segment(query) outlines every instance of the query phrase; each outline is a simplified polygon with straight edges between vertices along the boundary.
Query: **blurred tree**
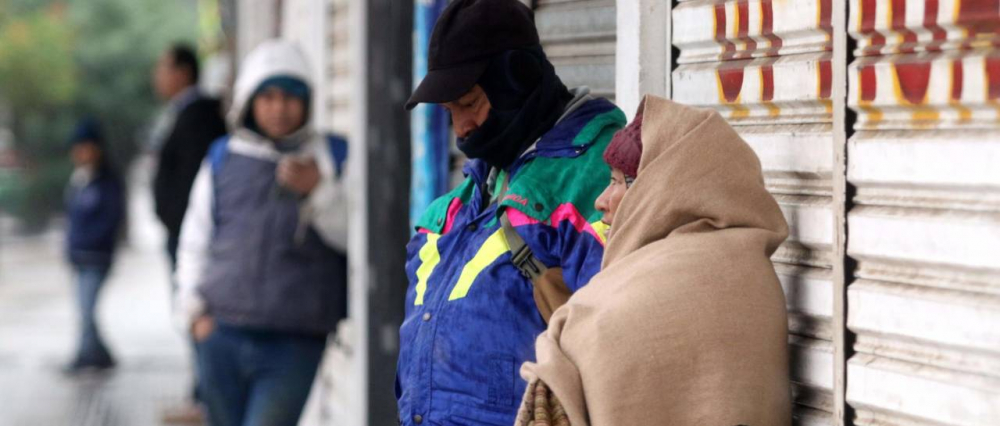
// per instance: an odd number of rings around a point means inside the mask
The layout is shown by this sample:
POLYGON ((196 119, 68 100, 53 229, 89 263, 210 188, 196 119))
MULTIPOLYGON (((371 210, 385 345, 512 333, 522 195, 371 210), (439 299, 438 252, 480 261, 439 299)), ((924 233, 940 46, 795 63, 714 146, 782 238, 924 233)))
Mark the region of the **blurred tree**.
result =
POLYGON ((18 215, 29 228, 43 226, 50 215, 62 206, 62 189, 70 170, 64 142, 79 117, 92 116, 100 120, 105 128, 108 155, 121 169, 128 165, 145 138, 144 130, 159 106, 150 87, 150 73, 157 57, 171 42, 182 41, 193 42, 198 36, 197 0, 0 0, 0 102, 6 103, 13 112, 12 123, 16 148, 29 167, 19 180, 20 189, 12 199, 0 200, 0 210, 6 209, 18 215))
POLYGON ((0 92, 8 103, 15 107, 15 117, 33 114, 44 110, 69 104, 74 98, 76 87, 75 69, 72 57, 72 35, 59 8, 52 7, 47 10, 33 12, 20 19, 9 20, 0 30, 0 92))
POLYGON ((80 92, 77 101, 77 113, 94 116, 101 120, 107 131, 109 142, 119 163, 124 163, 130 160, 145 142, 144 130, 159 107, 159 102, 155 97, 150 84, 152 68, 158 56, 172 43, 181 41, 193 44, 198 36, 197 4, 195 0, 173 1, 149 0, 70 0, 70 17, 77 30, 77 44, 74 57, 80 69, 81 86, 89 88, 80 92))
MULTIPOLYGON (((62 193, 60 181, 64 181, 68 173, 61 146, 67 124, 63 111, 72 108, 77 90, 76 70, 72 55, 73 35, 67 21, 64 7, 58 3, 51 3, 44 7, 26 11, 22 14, 5 16, 0 27, 0 96, 11 108, 15 148, 28 163, 30 169, 19 178, 20 185, 12 192, 14 199, 3 202, 30 228, 38 228, 46 223, 48 213, 59 207, 62 193)), ((17 1, 22 7, 28 4, 24 1, 17 1)))

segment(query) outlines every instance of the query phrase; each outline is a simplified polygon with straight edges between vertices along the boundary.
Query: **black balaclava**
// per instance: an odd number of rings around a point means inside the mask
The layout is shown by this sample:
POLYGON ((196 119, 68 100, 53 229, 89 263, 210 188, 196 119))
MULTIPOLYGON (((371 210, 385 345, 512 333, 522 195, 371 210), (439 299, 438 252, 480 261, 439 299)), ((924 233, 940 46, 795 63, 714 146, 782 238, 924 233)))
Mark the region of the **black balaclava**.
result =
POLYGON ((529 147, 555 124, 572 96, 555 73, 554 67, 547 59, 541 47, 537 46, 506 51, 493 58, 478 82, 492 105, 488 117, 482 125, 465 138, 458 138, 458 148, 470 158, 483 160, 493 167, 506 169, 529 147))

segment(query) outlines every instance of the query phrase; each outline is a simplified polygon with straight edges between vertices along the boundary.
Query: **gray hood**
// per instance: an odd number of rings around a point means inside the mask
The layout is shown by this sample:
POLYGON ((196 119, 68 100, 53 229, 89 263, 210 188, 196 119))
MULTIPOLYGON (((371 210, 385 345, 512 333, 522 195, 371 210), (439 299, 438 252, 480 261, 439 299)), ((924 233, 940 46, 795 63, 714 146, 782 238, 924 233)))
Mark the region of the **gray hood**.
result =
MULTIPOLYGON (((312 89, 313 85, 308 62, 305 55, 296 43, 283 40, 269 40, 262 43, 247 55, 241 66, 235 86, 233 103, 227 118, 232 129, 239 129, 243 125, 245 117, 249 110, 249 104, 252 97, 262 83, 269 78, 280 76, 288 76, 300 79, 312 89)), ((308 127, 310 117, 306 117, 306 122, 304 127, 308 127)))

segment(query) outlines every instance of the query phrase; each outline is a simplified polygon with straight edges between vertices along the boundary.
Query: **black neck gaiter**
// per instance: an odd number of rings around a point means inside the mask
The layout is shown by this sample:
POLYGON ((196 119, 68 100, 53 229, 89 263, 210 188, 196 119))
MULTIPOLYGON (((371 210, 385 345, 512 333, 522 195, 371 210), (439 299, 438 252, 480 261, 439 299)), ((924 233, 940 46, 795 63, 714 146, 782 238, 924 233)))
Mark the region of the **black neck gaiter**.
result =
POLYGON ((458 148, 470 158, 485 160, 492 167, 506 169, 529 147, 540 137, 554 126, 572 96, 555 73, 554 68, 545 56, 539 45, 530 48, 507 51, 493 59, 478 83, 483 89, 491 104, 487 120, 467 137, 458 139, 458 148))

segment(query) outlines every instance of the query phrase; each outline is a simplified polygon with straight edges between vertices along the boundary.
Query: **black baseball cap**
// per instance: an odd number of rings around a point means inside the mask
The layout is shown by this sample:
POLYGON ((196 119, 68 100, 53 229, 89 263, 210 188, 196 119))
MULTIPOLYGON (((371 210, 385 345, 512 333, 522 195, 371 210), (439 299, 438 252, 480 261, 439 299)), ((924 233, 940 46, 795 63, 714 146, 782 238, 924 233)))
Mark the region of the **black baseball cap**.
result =
POLYGON ((456 0, 447 6, 439 18, 432 33, 428 53, 428 72, 405 105, 406 109, 411 109, 420 103, 442 103, 454 101, 472 89, 494 56, 509 50, 539 45, 539 38, 531 9, 516 0, 456 0))

